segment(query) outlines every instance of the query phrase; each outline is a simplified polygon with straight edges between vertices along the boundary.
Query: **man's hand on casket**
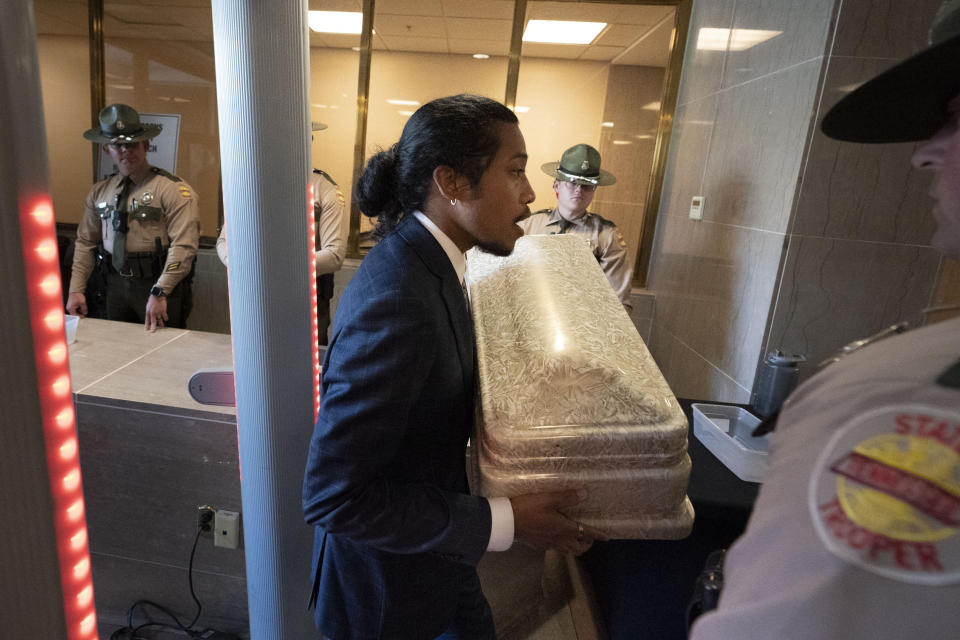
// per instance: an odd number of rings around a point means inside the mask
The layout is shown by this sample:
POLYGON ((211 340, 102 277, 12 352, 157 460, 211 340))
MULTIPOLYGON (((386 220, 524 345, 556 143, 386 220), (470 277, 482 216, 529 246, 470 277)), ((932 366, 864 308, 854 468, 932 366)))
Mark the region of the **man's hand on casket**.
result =
POLYGON ((517 496, 510 499, 514 517, 515 539, 531 547, 543 549, 554 549, 578 555, 582 554, 590 548, 594 540, 606 540, 606 536, 596 529, 573 520, 562 514, 559 510, 581 503, 586 497, 586 491, 582 489, 547 492, 517 496))

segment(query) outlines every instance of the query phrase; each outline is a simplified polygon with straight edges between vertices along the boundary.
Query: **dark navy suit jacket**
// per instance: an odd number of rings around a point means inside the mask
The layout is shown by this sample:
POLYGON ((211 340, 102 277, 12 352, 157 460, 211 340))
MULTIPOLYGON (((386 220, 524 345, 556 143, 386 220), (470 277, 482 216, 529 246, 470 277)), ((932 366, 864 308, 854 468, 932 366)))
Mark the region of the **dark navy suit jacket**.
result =
POLYGON ((437 240, 410 214, 369 252, 339 302, 332 338, 324 361, 321 406, 310 448, 303 491, 305 521, 316 526, 314 543, 316 618, 318 627, 328 638, 435 638, 446 629, 455 615, 457 585, 472 574, 489 541, 491 516, 487 500, 468 494, 464 449, 472 427, 474 406, 474 342, 472 325, 455 270, 437 240))

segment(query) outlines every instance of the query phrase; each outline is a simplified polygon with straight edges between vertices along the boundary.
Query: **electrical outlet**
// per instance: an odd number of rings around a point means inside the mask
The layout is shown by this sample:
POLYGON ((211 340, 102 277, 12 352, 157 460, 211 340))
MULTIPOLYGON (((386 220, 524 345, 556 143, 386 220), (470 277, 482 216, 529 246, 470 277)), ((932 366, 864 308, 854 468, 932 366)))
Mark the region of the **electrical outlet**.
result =
POLYGON ((240 513, 221 509, 215 512, 214 529, 214 542, 215 546, 233 549, 237 548, 239 543, 240 513))
POLYGON ((198 508, 198 516, 197 527, 201 535, 208 538, 214 538, 214 527, 216 510, 212 507, 208 505, 200 505, 198 508))

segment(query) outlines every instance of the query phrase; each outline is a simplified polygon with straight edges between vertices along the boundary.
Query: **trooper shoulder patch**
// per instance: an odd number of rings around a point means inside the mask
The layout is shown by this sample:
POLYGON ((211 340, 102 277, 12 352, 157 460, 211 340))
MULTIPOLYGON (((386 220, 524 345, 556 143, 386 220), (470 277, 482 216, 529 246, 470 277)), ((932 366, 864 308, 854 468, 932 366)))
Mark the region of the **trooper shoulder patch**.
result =
POLYGON ((169 179, 174 182, 181 182, 182 179, 175 175, 159 167, 151 166, 150 168, 151 172, 165 177, 169 179))
POLYGON ((819 537, 829 551, 843 560, 885 577, 909 583, 934 586, 960 583, 960 411, 921 405, 892 405, 854 417, 838 429, 818 458, 808 489, 809 510, 819 537))
POLYGON ((181 196, 186 199, 192 199, 192 193, 190 189, 185 185, 178 185, 178 189, 181 196))
POLYGON ((331 176, 324 171, 320 169, 314 168, 313 172, 323 177, 334 186, 338 186, 331 176))
POLYGON ((165 272, 169 273, 171 272, 175 272, 179 270, 181 265, 181 261, 175 261, 168 264, 165 269, 165 272))

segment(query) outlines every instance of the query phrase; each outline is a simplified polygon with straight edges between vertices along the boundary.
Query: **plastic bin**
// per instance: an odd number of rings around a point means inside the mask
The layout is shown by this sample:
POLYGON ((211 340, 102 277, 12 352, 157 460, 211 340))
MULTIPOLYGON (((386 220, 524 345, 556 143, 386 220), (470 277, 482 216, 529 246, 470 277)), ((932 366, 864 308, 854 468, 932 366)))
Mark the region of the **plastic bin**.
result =
POLYGON ((768 453, 769 435, 754 438, 751 434, 754 428, 760 423, 760 419, 745 409, 735 406, 692 403, 694 429, 694 433, 698 440, 741 480, 752 482, 761 482, 768 463, 768 453))
POLYGON ((69 345, 75 342, 76 338, 77 330, 80 318, 77 316, 65 314, 65 327, 66 343, 69 345))

